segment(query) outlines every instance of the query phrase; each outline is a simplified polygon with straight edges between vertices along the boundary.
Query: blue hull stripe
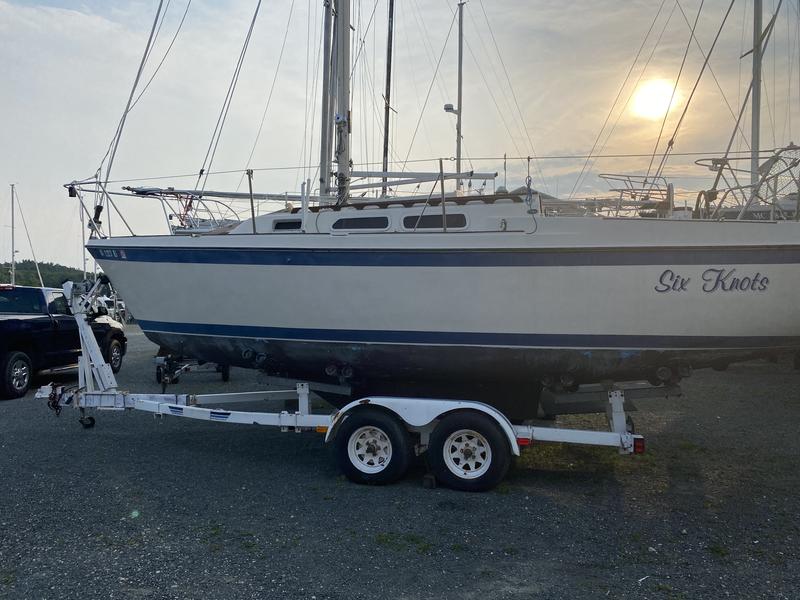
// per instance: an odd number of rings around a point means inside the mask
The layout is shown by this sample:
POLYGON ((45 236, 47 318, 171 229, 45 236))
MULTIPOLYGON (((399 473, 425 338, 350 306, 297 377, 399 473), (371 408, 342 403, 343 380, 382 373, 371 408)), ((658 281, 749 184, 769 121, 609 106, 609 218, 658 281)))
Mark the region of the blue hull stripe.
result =
POLYGON ((545 334, 415 331, 306 329, 214 324, 176 323, 151 321, 139 321, 140 326, 145 332, 211 336, 227 338, 253 338, 290 340, 302 342, 371 343, 423 345, 486 346, 549 348, 681 349, 694 348, 775 348, 800 347, 800 336, 677 336, 621 335, 545 334))
POLYGON ((281 249, 127 247, 88 247, 92 256, 101 261, 109 261, 194 264, 330 266, 409 267, 489 267, 661 265, 800 264, 800 245, 763 247, 678 247, 657 249, 647 248, 557 249, 485 250, 375 250, 281 249))

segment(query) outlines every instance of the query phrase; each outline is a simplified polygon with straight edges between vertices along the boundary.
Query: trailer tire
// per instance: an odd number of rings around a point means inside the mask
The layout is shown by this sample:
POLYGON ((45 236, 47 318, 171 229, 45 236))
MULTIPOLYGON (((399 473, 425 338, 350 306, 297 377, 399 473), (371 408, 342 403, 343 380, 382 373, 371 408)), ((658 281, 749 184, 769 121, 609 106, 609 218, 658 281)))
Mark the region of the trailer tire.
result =
POLYGON ((491 417, 474 411, 461 411, 449 415, 442 419, 431 434, 428 447, 428 461, 438 481, 450 488, 463 491, 480 492, 492 489, 504 478, 511 464, 511 449, 506 435, 491 417))
POLYGON ((337 432, 335 442, 337 461, 342 472, 349 480, 361 484, 383 485, 395 482, 404 476, 410 466, 412 457, 412 448, 408 433, 403 424, 396 418, 384 411, 366 408, 358 410, 347 416, 337 432))
POLYGON ((224 382, 229 382, 230 380, 230 365, 219 365, 219 371, 221 374, 221 380, 224 382))
POLYGON ((19 351, 11 351, 7 355, 4 361, 0 362, 0 396, 8 398, 16 398, 24 396, 27 392, 29 388, 34 374, 31 359, 26 353, 19 351))

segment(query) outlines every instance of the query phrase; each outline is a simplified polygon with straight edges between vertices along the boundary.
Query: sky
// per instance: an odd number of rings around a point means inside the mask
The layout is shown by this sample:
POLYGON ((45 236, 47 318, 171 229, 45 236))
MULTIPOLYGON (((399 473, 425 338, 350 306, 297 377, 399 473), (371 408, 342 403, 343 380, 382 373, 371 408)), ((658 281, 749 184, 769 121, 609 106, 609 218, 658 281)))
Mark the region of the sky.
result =
MULTIPOLYGON (((530 163, 534 186, 561 197, 608 194, 601 172, 646 173, 654 147, 661 154, 685 108, 704 60, 695 43, 690 45, 690 25, 697 17, 696 38, 705 51, 711 46, 730 0, 705 0, 685 0, 575 0, 470 0, 465 6, 463 134, 465 168, 499 173, 496 184, 523 185, 528 161, 504 157, 542 157, 530 163), (655 101, 669 105, 669 98, 641 96, 641 89, 672 89, 677 79, 676 93, 666 119, 647 113, 655 101), (647 156, 597 159, 580 178, 585 159, 556 157, 586 155, 594 147, 604 155, 642 154, 647 156)), ((158 0, 0 1, 0 262, 10 259, 10 183, 15 184, 37 259, 80 266, 82 262, 78 202, 68 197, 62 184, 93 175, 107 150, 129 96, 158 5, 158 0)), ((193 0, 171 51, 165 53, 187 6, 187 0, 165 0, 166 13, 140 82, 146 83, 165 56, 154 78, 128 116, 110 178, 112 191, 131 184, 194 187, 257 1, 253 0, 193 0)), ((263 0, 211 170, 235 172, 209 177, 207 189, 237 189, 251 153, 255 191, 298 193, 301 180, 317 178, 319 123, 319 44, 322 0, 263 0)), ((457 28, 454 24, 455 0, 396 0, 392 104, 392 159, 412 170, 438 169, 438 157, 454 170, 455 118, 442 110, 445 103, 457 104, 457 28)), ((752 2, 736 0, 679 129, 673 152, 722 152, 733 130, 734 118, 750 80, 750 58, 739 59, 752 45, 752 2)), ((380 162, 388 0, 353 0, 354 70, 352 108, 354 163, 380 162)), ((797 0, 784 1, 764 64, 762 149, 800 140, 800 62, 797 0)), ((693 164, 696 157, 673 156, 664 171, 677 185, 679 201, 690 201, 709 180, 709 172, 693 164)), ((136 233, 164 233, 167 227, 159 205, 145 199, 122 199, 118 204, 136 233)), ((23 228, 17 227, 18 258, 32 257, 23 228)), ((765 24, 778 2, 764 0, 765 24)), ((124 231, 118 216, 112 215, 112 234, 124 231)), ((733 149, 747 149, 747 141, 737 135, 733 149)), ((749 137, 749 115, 742 126, 749 137)))

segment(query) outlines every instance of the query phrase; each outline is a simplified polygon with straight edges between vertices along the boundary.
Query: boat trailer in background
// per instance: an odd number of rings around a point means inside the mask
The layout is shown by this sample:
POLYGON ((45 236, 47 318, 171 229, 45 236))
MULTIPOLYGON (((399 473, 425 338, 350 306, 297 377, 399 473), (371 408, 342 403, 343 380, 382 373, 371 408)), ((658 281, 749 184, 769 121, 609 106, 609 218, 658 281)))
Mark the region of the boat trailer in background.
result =
POLYGON ((435 480, 451 488, 469 491, 485 491, 498 484, 506 474, 513 456, 519 456, 521 448, 541 442, 555 442, 616 448, 620 454, 644 453, 644 438, 634 433, 632 422, 626 411, 635 409, 626 396, 669 396, 680 392, 676 387, 649 388, 613 385, 593 386, 582 393, 562 394, 544 393, 542 406, 546 415, 605 411, 609 427, 607 431, 561 428, 528 424, 513 424, 496 408, 480 402, 452 400, 377 396, 355 400, 333 413, 319 413, 312 410, 311 394, 314 389, 328 393, 336 392, 331 385, 296 382, 292 386, 262 391, 213 394, 139 394, 120 390, 90 330, 87 335, 86 313, 105 278, 101 275, 95 283, 65 283, 64 288, 81 333, 78 386, 48 385, 41 387, 35 397, 47 399, 50 407, 59 415, 63 407, 72 406, 80 411, 80 422, 86 429, 95 426, 95 418, 86 414, 89 409, 114 410, 140 410, 160 416, 165 415, 226 423, 275 426, 286 432, 314 431, 325 434, 325 441, 334 443, 339 467, 349 479, 358 483, 387 484, 402 478, 415 456, 425 454, 435 480), (270 400, 296 401, 296 409, 274 412, 227 410, 226 405, 248 403, 262 404, 270 400))

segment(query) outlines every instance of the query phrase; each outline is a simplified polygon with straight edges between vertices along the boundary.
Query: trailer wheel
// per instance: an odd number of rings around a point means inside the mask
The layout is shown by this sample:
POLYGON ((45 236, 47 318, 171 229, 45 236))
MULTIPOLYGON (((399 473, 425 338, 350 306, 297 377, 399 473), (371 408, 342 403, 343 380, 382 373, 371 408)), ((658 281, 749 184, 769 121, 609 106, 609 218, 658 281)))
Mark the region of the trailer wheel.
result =
POLYGON ((230 382, 230 365, 219 365, 218 368, 221 375, 221 380, 224 382, 230 382))
POLYGON ((339 466, 344 475, 350 480, 356 483, 382 485, 397 481, 405 474, 411 463, 411 445, 407 431, 398 419, 382 411, 367 409, 361 409, 346 417, 336 436, 336 453, 339 466))
POLYGON ((503 479, 509 468, 511 460, 511 451, 506 436, 493 419, 481 413, 471 411, 454 413, 445 417, 436 427, 431 435, 428 448, 429 463, 437 479, 446 486, 457 490, 478 492, 490 490, 503 479))
POLYGON ((155 376, 157 384, 158 383, 162 383, 163 375, 163 367, 161 366, 156 366, 155 376))
POLYGON ((89 429, 95 426, 95 421, 94 417, 90 416, 87 416, 79 418, 79 422, 84 429, 89 429))

